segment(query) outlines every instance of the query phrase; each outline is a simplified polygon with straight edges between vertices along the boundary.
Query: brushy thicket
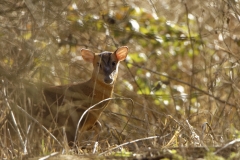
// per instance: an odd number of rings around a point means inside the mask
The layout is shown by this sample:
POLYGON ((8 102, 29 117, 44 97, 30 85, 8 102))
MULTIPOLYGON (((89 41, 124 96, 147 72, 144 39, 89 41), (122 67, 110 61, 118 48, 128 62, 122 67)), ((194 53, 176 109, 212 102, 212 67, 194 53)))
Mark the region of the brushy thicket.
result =
POLYGON ((114 51, 117 47, 125 45, 129 46, 129 55, 126 61, 121 64, 120 71, 114 92, 115 98, 104 112, 100 118, 103 126, 96 155, 157 157, 172 156, 177 159, 193 157, 203 157, 207 158, 220 156, 229 157, 232 151, 232 159, 240 157, 237 151, 239 137, 240 124, 239 101, 240 93, 239 76, 240 14, 238 1, 192 1, 188 0, 182 1, 164 0, 136 1, 132 0, 122 1, 106 0, 96 1, 66 0, 41 0, 37 1, 29 0, 0 0, 0 76, 1 80, 0 89, 0 124, 1 129, 0 144, 0 159, 7 158, 21 157, 27 153, 30 157, 47 155, 56 151, 65 150, 64 154, 91 154, 94 146, 90 135, 82 139, 77 153, 72 153, 64 143, 64 138, 58 140, 61 144, 55 140, 35 121, 19 108, 20 107, 24 110, 29 107, 34 107, 34 100, 41 100, 36 89, 41 84, 58 85, 83 82, 91 76, 92 66, 82 61, 78 49, 87 48, 97 52, 107 50, 114 51), (230 141, 234 144, 227 147, 221 148, 230 141), (24 122, 24 126, 14 126, 20 122, 24 122), (16 124, 11 120, 16 117, 16 124), (225 148, 231 148, 227 152, 225 148), (30 91, 25 90, 30 87, 30 91))

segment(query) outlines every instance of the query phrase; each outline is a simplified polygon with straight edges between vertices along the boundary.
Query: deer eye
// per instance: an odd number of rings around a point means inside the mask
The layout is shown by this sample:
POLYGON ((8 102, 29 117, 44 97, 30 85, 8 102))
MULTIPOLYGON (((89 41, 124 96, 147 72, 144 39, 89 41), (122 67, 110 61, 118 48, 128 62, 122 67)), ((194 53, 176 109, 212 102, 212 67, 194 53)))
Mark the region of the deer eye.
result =
POLYGON ((116 66, 116 62, 114 60, 112 63, 112 66, 116 66))

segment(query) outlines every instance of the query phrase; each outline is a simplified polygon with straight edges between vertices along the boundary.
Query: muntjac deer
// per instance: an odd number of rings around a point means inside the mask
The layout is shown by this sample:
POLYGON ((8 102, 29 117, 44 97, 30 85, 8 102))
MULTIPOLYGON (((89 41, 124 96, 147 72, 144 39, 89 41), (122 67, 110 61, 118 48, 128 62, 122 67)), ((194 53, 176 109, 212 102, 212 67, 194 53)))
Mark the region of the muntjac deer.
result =
MULTIPOLYGON (((118 74, 118 70, 119 62, 125 60, 128 53, 128 47, 124 46, 118 48, 115 52, 111 52, 105 51, 101 53, 94 53, 87 49, 82 49, 81 52, 82 57, 84 60, 93 64, 93 70, 92 77, 86 82, 77 84, 69 85, 48 87, 43 90, 43 94, 47 105, 43 112, 43 120, 42 122, 44 126, 51 127, 65 127, 67 138, 69 143, 74 142, 75 134, 78 122, 84 111, 93 105, 105 99, 112 97, 113 87, 118 74), (53 123, 49 124, 52 120, 53 123)), ((98 120, 102 112, 108 105, 109 101, 104 101, 106 102, 101 103, 89 111, 85 116, 80 126, 80 132, 85 131, 91 129, 94 125, 99 125, 98 120)))

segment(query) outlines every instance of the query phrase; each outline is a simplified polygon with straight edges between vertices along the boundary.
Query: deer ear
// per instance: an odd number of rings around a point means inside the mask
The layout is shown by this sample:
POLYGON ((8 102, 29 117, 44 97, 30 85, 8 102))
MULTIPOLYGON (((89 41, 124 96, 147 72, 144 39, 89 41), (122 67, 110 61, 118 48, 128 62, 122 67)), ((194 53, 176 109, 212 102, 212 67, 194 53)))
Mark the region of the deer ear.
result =
POLYGON ((85 61, 93 63, 95 53, 94 53, 91 51, 87 49, 81 49, 81 54, 83 58, 85 61))
POLYGON ((123 47, 119 47, 115 52, 116 56, 118 60, 118 61, 122 61, 125 60, 126 56, 127 58, 128 51, 128 47, 126 46, 121 46, 123 47))

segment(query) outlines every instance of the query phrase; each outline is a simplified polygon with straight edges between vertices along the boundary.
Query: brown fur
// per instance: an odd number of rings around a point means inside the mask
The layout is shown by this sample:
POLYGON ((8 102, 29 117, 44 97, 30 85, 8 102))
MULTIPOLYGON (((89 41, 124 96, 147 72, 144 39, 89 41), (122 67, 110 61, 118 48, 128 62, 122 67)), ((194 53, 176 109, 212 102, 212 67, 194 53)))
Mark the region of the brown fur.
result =
MULTIPOLYGON (((91 79, 86 82, 72 85, 58 86, 48 87, 43 90, 43 94, 47 103, 47 104, 43 110, 43 115, 42 113, 43 120, 42 122, 44 126, 53 128, 57 127, 58 128, 65 126, 68 142, 73 142, 77 125, 78 122, 84 111, 93 105, 107 98, 113 97, 112 96, 115 81, 118 73, 118 68, 119 62, 125 59, 127 55, 128 49, 127 47, 120 47, 114 52, 110 52, 94 53, 88 50, 84 49, 80 50, 84 60, 92 63, 94 68, 91 79)), ((91 129, 96 123, 102 112, 108 105, 109 101, 105 101, 89 111, 80 125, 80 132, 85 131, 91 129)))

